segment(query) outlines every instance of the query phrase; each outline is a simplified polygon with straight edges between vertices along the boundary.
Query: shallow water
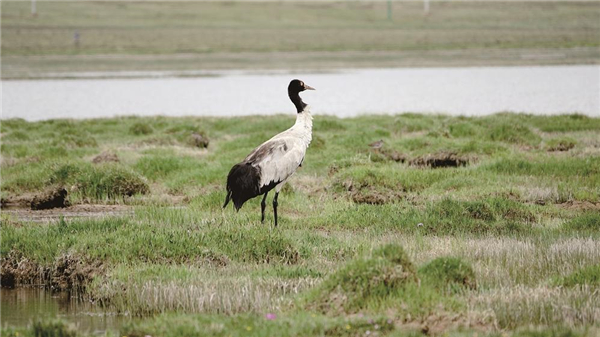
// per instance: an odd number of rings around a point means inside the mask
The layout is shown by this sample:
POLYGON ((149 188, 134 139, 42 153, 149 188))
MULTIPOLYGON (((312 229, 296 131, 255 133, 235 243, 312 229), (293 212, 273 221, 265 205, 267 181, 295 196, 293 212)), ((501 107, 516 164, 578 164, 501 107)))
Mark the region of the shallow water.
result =
POLYGON ((91 303, 72 298, 68 292, 53 292, 36 288, 23 288, 11 289, 1 288, 0 293, 0 320, 3 327, 9 326, 16 327, 29 326, 32 322, 45 318, 59 318, 74 325, 78 331, 86 331, 96 335, 104 335, 106 331, 117 331, 129 318, 125 316, 103 311, 101 308, 91 303))
POLYGON ((600 65, 574 66, 451 68, 413 68, 348 70, 335 73, 298 73, 252 74, 236 72, 226 72, 210 76, 191 78, 173 78, 21 80, 3 82, 2 118, 20 117, 29 120, 41 120, 55 118, 84 118, 109 117, 122 115, 213 116, 267 115, 281 113, 291 113, 295 111, 287 96, 286 87, 291 78, 300 78, 318 90, 303 93, 304 100, 311 105, 313 113, 347 117, 372 113, 400 113, 405 112, 444 113, 452 115, 484 115, 506 111, 540 114, 579 113, 600 117, 600 65))

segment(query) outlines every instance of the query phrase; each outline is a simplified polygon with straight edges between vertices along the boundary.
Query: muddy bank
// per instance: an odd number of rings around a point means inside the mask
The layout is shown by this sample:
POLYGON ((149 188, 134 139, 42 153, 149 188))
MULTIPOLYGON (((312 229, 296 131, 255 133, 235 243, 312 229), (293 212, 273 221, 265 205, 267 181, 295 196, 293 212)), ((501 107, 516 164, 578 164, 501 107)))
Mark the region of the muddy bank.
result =
POLYGON ((34 197, 30 204, 31 210, 40 210, 69 207, 70 203, 67 199, 67 190, 62 187, 58 188, 54 188, 34 197))
POLYGON ((70 254, 66 254, 59 257, 51 264, 47 266, 43 266, 37 262, 22 256, 19 252, 13 251, 0 259, 1 263, 0 280, 1 287, 13 288, 23 286, 38 286, 54 290, 84 292, 86 287, 95 277, 104 273, 105 267, 100 261, 91 261, 78 255, 70 254))
POLYGON ((0 202, 2 209, 15 208, 29 208, 32 210, 42 210, 67 207, 71 204, 68 199, 68 192, 63 186, 51 186, 37 193, 26 193, 21 195, 5 197, 0 200, 0 202))

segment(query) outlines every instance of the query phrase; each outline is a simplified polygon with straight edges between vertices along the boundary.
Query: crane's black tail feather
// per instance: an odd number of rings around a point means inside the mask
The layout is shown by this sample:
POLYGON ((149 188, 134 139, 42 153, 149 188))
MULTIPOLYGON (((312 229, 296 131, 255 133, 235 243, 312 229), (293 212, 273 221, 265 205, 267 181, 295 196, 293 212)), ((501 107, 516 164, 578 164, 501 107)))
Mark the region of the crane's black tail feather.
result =
POLYGON ((248 163, 239 163, 232 167, 227 178, 227 189, 228 193, 223 208, 227 205, 230 199, 233 200, 234 207, 239 211, 243 204, 248 200, 259 195, 260 169, 248 163))
POLYGON ((222 207, 225 208, 228 204, 230 200, 232 192, 229 190, 228 190, 224 204, 222 207))

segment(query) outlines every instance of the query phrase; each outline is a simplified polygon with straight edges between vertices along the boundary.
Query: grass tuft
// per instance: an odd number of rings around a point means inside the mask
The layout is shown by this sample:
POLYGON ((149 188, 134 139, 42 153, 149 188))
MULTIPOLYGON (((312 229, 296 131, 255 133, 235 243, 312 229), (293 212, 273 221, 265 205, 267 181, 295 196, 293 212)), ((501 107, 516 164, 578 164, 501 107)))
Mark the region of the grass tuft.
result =
POLYGON ((439 257, 419 268, 419 274, 424 282, 426 282, 443 291, 450 290, 451 292, 455 292, 464 288, 475 289, 477 286, 475 275, 471 266, 460 258, 452 257, 439 257))
POLYGON ((595 265, 591 265, 577 270, 569 275, 559 279, 554 282, 556 286, 571 287, 585 285, 596 287, 600 286, 600 264, 595 265))
POLYGON ((527 145, 531 146, 535 146, 539 144, 541 140, 540 136, 537 135, 531 131, 528 127, 521 125, 516 125, 507 123, 505 124, 494 125, 489 131, 488 136, 490 140, 495 141, 500 141, 513 144, 527 145))
POLYGON ((415 282, 417 278, 414 266, 400 246, 391 244, 376 250, 370 258, 356 258, 331 275, 308 296, 308 307, 317 311, 326 313, 347 312, 356 312, 366 307, 370 301, 380 301, 391 295, 408 283, 415 282))
POLYGON ((129 129, 129 132, 134 135, 148 135, 154 132, 154 129, 149 124, 141 122, 136 122, 138 123, 134 123, 129 129))
POLYGON ((558 151, 568 151, 574 148, 577 143, 575 140, 569 137, 564 137, 560 138, 554 138, 547 141, 545 145, 546 150, 551 152, 558 151))
POLYGON ((50 174, 49 185, 61 185, 67 188, 80 199, 89 200, 118 199, 128 196, 132 196, 136 194, 146 194, 149 190, 149 186, 143 178, 131 170, 121 165, 109 163, 96 165, 81 162, 60 165, 50 174))
POLYGON ((600 213, 596 212, 587 212, 572 219, 567 222, 562 227, 567 230, 592 230, 596 231, 600 230, 600 213))

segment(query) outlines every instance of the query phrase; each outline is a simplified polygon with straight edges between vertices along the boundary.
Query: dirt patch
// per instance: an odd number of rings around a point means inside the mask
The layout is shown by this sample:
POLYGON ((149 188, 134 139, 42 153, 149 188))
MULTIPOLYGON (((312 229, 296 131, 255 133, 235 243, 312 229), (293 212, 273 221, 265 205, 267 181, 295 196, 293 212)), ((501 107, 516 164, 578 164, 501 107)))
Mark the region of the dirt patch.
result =
POLYGON ((200 148, 207 148, 209 144, 209 138, 198 133, 194 132, 190 137, 190 143, 194 146, 200 148))
POLYGON ((342 185, 348 192, 353 202, 361 204, 365 204, 380 205, 393 202, 404 197, 404 190, 400 187, 394 190, 365 184, 355 183, 351 180, 347 180, 342 183, 342 185))
POLYGON ((26 194, 14 197, 12 196, 0 199, 0 205, 3 211, 7 209, 14 208, 30 208, 31 202, 35 195, 33 194, 26 194))
POLYGON ((383 156, 386 160, 390 160, 396 162, 405 163, 403 162, 407 161, 407 156, 404 154, 392 149, 393 150, 387 149, 376 149, 371 151, 373 154, 377 154, 383 156))
POLYGON ((98 261, 92 262, 74 255, 63 255, 56 261, 50 271, 50 284, 52 288, 63 290, 71 290, 75 289, 84 290, 86 285, 90 283, 97 275, 101 275, 103 272, 103 267, 102 263, 98 261))
POLYGON ((407 159, 406 155, 404 155, 404 154, 394 150, 390 151, 386 151, 382 153, 387 156, 387 158, 393 161, 398 162, 404 163, 407 159))
POLYGON ((100 154, 92 159, 93 164, 98 164, 102 163, 109 162, 119 163, 120 161, 117 155, 116 154, 111 152, 105 151, 100 154))
POLYGON ((3 256, 0 260, 1 264, 0 277, 0 285, 3 287, 13 288, 20 285, 40 285, 44 283, 44 276, 46 272, 45 268, 30 260, 25 258, 19 258, 17 253, 11 252, 7 256, 3 256))
POLYGON ((545 147, 548 152, 563 152, 568 151, 572 149, 576 146, 576 142, 574 139, 568 138, 557 138, 553 139, 550 139, 547 143, 545 147))
POLYGON ((350 193, 353 202, 360 204, 380 205, 392 202, 401 199, 402 196, 400 192, 386 191, 387 193, 366 188, 354 191, 350 193))
POLYGON ((50 266, 43 266, 38 263, 27 258, 22 257, 16 252, 12 251, 6 256, 1 258, 1 264, 2 268, 0 274, 1 286, 11 288, 21 286, 31 286, 29 285, 43 286, 50 289, 84 291, 86 286, 98 275, 102 275, 104 271, 104 267, 102 263, 98 261, 89 261, 79 255, 67 254, 59 257, 50 266))
POLYGON ((475 160, 475 158, 465 156, 461 156, 453 152, 439 152, 441 153, 429 154, 415 158, 409 161, 409 164, 413 166, 426 167, 436 168, 451 167, 456 167, 465 166, 471 162, 475 160))
POLYGON ((32 210, 40 210, 58 208, 64 208, 69 206, 69 203, 67 199, 67 190, 63 187, 53 187, 44 192, 40 194, 35 196, 31 201, 30 206, 32 210))
POLYGON ((33 210, 44 210, 58 208, 64 208, 70 205, 67 199, 68 192, 65 188, 57 186, 49 188, 43 192, 39 193, 27 193, 17 196, 9 196, 0 200, 0 205, 4 212, 9 209, 22 209, 27 208, 33 210))
POLYGON ((453 313, 443 311, 428 316, 421 319, 411 319, 395 320, 394 325, 397 330, 417 330, 426 335, 431 336, 436 336, 445 335, 450 331, 456 331, 462 329, 470 329, 485 333, 495 330, 495 326, 493 320, 485 315, 481 315, 476 313, 472 313, 468 315, 461 313, 453 313))
POLYGON ((560 143, 560 144, 555 145, 548 148, 548 151, 551 152, 555 152, 559 151, 561 152, 568 151, 574 147, 575 145, 571 143, 567 144, 560 143))
POLYGON ((56 221, 61 218, 65 219, 65 220, 77 218, 98 218, 112 216, 117 216, 133 214, 133 207, 125 205, 94 205, 84 204, 82 205, 75 205, 64 208, 59 208, 43 210, 33 210, 25 208, 13 208, 3 209, 2 212, 14 220, 19 221, 45 223, 56 221))
POLYGON ((588 201, 567 201, 567 202, 560 204, 558 204, 559 207, 570 210, 583 211, 600 211, 600 203, 595 203, 588 201))

